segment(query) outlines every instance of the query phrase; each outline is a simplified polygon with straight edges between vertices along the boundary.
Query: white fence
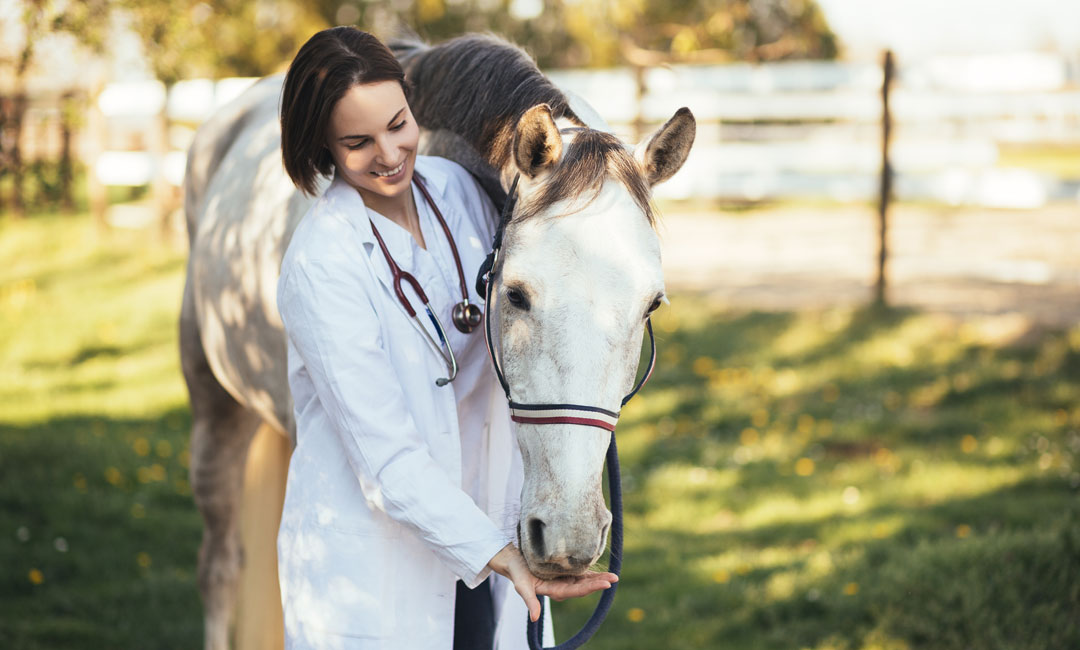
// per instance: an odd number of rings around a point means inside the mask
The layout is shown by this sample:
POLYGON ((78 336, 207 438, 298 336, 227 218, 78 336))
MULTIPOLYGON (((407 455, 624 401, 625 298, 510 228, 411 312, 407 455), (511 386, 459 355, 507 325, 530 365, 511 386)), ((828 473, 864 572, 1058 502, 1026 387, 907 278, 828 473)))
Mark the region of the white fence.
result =
MULTIPOLYGON (((217 81, 207 80, 191 80, 177 83, 167 93, 164 84, 158 81, 115 83, 107 85, 97 99, 97 107, 105 117, 107 130, 112 136, 151 131, 163 113, 171 125, 167 135, 167 153, 162 157, 144 149, 107 149, 99 153, 93 164, 96 177, 104 185, 135 186, 150 184, 160 169, 166 180, 177 187, 182 184, 186 158, 186 151, 196 126, 208 117, 218 108, 235 98, 255 82, 257 78, 228 78, 217 81)), ((135 138, 136 144, 145 146, 146 138, 135 138)))
MULTIPOLYGON (((679 106, 689 106, 699 121, 698 139, 685 169, 658 190, 660 196, 672 198, 715 198, 745 200, 792 197, 825 197, 844 201, 869 200, 876 196, 881 156, 880 126, 882 70, 877 65, 818 62, 796 62, 759 65, 676 66, 643 70, 641 87, 633 69, 551 71, 550 76, 560 85, 586 98, 624 138, 633 139, 636 123, 654 126, 669 118, 679 106)), ((1080 179, 1057 178, 1026 169, 1000 167, 1000 148, 1003 144, 1048 143, 1080 147, 1080 91, 1070 79, 1064 60, 1053 55, 1027 54, 969 58, 937 59, 913 66, 900 66, 890 100, 894 126, 891 150, 895 197, 1023 208, 1036 207, 1054 199, 1080 198, 1080 179)), ((148 183, 160 163, 170 183, 181 183, 184 151, 196 124, 251 84, 255 79, 228 79, 220 81, 194 80, 176 84, 167 95, 158 83, 109 86, 97 102, 113 129, 139 129, 162 110, 175 124, 168 137, 172 150, 158 164, 153 155, 140 151, 105 151, 94 164, 98 177, 106 184, 135 185, 148 183)))
MULTIPOLYGON (((658 190, 658 195, 679 198, 699 197, 744 200, 791 197, 824 197, 841 200, 871 200, 877 192, 881 157, 882 69, 877 65, 818 62, 797 62, 762 65, 680 66, 645 71, 640 89, 631 70, 553 72, 551 76, 561 85, 584 97, 624 135, 632 135, 635 119, 655 126, 681 106, 691 107, 699 121, 699 135, 686 169, 658 190)), ((1052 55, 1024 54, 930 60, 917 66, 901 66, 889 100, 894 128, 890 158, 896 175, 894 193, 896 197, 1021 208, 1036 207, 1054 199, 1080 198, 1080 179, 1057 178, 1026 169, 1000 167, 1001 145, 1043 143, 1075 147, 1080 156, 1080 91, 1070 79, 1064 59, 1052 55)))

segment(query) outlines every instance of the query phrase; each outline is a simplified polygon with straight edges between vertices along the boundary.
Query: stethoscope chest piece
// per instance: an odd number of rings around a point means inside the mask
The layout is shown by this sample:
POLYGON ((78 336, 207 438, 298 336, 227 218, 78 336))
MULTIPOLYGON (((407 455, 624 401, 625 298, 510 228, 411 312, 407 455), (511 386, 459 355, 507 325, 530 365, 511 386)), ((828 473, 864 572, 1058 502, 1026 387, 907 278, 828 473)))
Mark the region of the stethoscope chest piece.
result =
POLYGON ((472 332, 481 324, 483 317, 483 313, 478 305, 467 302, 462 302, 454 305, 452 312, 452 320, 455 326, 460 332, 468 334, 472 332))

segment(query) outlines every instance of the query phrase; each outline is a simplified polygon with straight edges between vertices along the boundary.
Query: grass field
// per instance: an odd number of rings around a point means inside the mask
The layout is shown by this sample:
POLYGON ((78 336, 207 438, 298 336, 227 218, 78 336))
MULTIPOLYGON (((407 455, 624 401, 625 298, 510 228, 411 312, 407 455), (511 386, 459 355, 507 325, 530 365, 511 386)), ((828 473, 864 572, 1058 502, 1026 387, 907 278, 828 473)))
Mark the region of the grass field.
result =
MULTIPOLYGON (((656 319, 660 357, 654 380, 625 410, 618 432, 627 504, 624 572, 613 613, 589 648, 708 648, 763 649, 1080 648, 1080 330, 1018 332, 1013 319, 958 319, 907 311, 842 310, 788 313, 723 312, 692 296, 676 294, 656 319)), ((0 622, 1 648, 194 648, 201 644, 200 605, 193 574, 201 527, 186 478, 188 411, 175 348, 184 256, 138 232, 97 233, 86 216, 0 223, 0 622)), ((560 639, 576 629, 591 608, 590 600, 555 605, 560 639)))

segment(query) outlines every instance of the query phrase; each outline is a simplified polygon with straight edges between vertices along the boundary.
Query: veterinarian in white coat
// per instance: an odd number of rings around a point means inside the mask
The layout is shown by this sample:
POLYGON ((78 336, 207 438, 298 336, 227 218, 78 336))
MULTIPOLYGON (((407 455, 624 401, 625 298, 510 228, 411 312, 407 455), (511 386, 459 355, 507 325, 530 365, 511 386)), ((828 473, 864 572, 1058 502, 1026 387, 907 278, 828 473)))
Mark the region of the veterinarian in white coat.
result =
MULTIPOLYGON (((289 372, 298 425, 298 439, 289 470, 288 489, 279 536, 280 574, 292 647, 331 647, 327 633, 350 639, 356 648, 450 648, 456 578, 473 588, 490 573, 487 562, 513 539, 522 474, 520 457, 511 433, 505 399, 492 378, 482 333, 464 334, 449 326, 445 329, 459 361, 458 377, 445 387, 435 388, 435 378, 447 376, 446 364, 427 347, 394 294, 393 278, 367 220, 370 214, 398 266, 417 277, 441 321, 449 324, 451 309, 460 298, 454 262, 437 223, 418 195, 422 226, 430 250, 420 249, 409 234, 375 212, 369 213, 358 193, 339 177, 300 224, 282 266, 278 303, 289 336, 289 372)), ((447 160, 418 158, 416 166, 457 240, 463 268, 477 269, 482 261, 495 217, 489 202, 465 171, 447 160)), ((504 648, 525 647, 526 606, 497 574, 492 588, 504 648)))
MULTIPOLYGON (((454 647, 457 580, 472 589, 489 577, 494 614, 496 648, 525 648, 526 600, 536 593, 568 598, 604 588, 616 577, 606 573, 564 582, 536 580, 513 545, 523 471, 505 400, 489 365, 482 329, 466 334, 450 325, 452 306, 462 301, 461 282, 448 238, 412 176, 419 175, 457 244, 470 302, 481 304, 471 281, 487 252, 497 214, 473 178, 455 162, 415 156, 416 136, 400 84, 379 79, 365 84, 349 81, 327 126, 327 151, 334 150, 335 179, 300 222, 283 257, 277 303, 288 337, 289 382, 297 421, 297 444, 292 457, 278 542, 279 571, 288 648, 424 649, 449 650, 454 647), (434 380, 448 375, 447 365, 415 328, 396 292, 389 262, 374 233, 378 230, 394 263, 415 277, 441 322, 459 363, 457 378, 439 387, 434 380)), ((342 50, 373 47, 374 38, 351 28, 336 28, 316 35, 301 49, 285 81, 282 110, 283 155, 287 171, 300 188, 310 192, 319 160, 309 170, 297 149, 307 142, 291 118, 296 97, 306 97, 297 87, 306 49, 322 35, 324 50, 338 57, 342 50)), ((439 340, 416 294, 405 284, 405 292, 435 340, 439 340)), ((342 64, 319 59, 319 49, 307 52, 315 70, 341 69, 342 64)), ((361 59, 365 67, 376 54, 367 51, 361 59)))

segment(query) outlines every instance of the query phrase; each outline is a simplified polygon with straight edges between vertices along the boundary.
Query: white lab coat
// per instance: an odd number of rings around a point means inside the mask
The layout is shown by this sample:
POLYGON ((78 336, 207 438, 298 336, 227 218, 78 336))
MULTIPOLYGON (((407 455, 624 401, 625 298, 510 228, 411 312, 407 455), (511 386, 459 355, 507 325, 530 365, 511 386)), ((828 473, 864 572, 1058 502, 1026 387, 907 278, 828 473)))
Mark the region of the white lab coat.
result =
MULTIPOLYGON (((472 588, 490 575, 486 563, 515 536, 522 475, 521 460, 509 423, 508 407, 488 362, 482 329, 466 335, 453 328, 450 311, 462 299, 458 276, 446 237, 421 195, 413 188, 427 250, 421 249, 406 230, 365 207, 358 192, 338 176, 302 219, 283 258, 277 301, 288 337, 288 370, 297 426, 297 445, 291 460, 278 543, 279 571, 288 648, 411 649, 451 650, 456 579, 472 588), (394 292, 392 274, 371 230, 369 214, 399 267, 415 275, 443 324, 461 366, 456 381, 438 388, 434 379, 447 376, 446 364, 422 341, 394 292)), ((440 158, 417 157, 416 168, 455 236, 472 302, 482 304, 473 287, 476 271, 487 252, 497 215, 475 180, 459 165, 440 158)), ((526 648, 526 608, 508 580, 491 573, 499 649, 526 648)), ((422 303, 403 282, 412 305, 423 318, 422 303)))

